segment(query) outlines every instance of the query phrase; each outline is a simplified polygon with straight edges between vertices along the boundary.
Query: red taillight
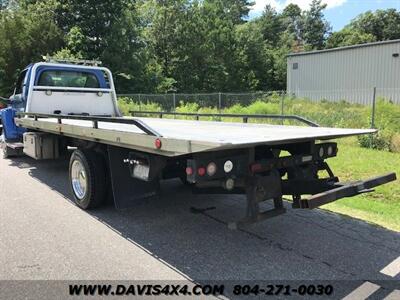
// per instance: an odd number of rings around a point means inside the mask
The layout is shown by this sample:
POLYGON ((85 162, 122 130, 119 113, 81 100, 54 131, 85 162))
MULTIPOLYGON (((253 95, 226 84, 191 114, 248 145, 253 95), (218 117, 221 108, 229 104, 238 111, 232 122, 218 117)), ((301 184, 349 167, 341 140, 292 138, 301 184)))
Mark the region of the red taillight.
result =
POLYGON ((162 147, 162 143, 160 139, 156 139, 155 142, 155 146, 158 150, 159 149, 162 147))
POLYGON ((206 168, 202 167, 198 168, 197 172, 199 176, 204 176, 206 173, 206 168))
POLYGON ((187 167, 186 169, 186 173, 188 176, 193 175, 193 168, 191 167, 187 167))

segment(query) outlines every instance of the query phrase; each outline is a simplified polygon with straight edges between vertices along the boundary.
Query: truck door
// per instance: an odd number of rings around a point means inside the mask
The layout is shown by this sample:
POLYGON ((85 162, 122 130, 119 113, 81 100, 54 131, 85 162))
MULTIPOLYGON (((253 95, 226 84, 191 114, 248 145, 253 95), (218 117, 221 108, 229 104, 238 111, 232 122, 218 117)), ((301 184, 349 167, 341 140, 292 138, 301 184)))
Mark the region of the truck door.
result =
POLYGON ((25 70, 21 72, 17 80, 15 88, 14 93, 10 98, 11 103, 11 107, 15 109, 17 111, 23 111, 25 110, 27 94, 27 75, 28 71, 26 68, 25 70))

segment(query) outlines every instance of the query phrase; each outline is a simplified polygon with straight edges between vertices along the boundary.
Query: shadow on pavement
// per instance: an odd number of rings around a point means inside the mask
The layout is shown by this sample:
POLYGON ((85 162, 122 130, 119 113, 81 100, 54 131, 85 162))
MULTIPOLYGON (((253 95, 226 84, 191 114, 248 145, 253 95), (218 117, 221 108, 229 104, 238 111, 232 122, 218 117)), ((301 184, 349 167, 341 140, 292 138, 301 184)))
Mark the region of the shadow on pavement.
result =
MULTIPOLYGON (((86 212, 147 252, 179 272, 194 280, 199 281, 212 279, 217 280, 267 280, 271 279, 294 280, 306 280, 310 279, 325 280, 386 280, 390 279, 378 271, 400 256, 400 234, 353 219, 320 210, 308 211, 292 210, 288 205, 288 213, 284 215, 252 226, 244 230, 229 230, 225 222, 238 219, 244 213, 245 203, 243 196, 192 195, 190 190, 177 180, 171 180, 162 183, 162 195, 157 199, 139 201, 132 210, 118 211, 111 206, 86 212), (203 213, 192 213, 190 207, 203 208, 212 206, 217 208, 203 213)), ((68 161, 37 161, 27 158, 19 158, 9 162, 12 166, 29 169, 30 176, 48 186, 72 203, 72 196, 68 184, 68 161)))

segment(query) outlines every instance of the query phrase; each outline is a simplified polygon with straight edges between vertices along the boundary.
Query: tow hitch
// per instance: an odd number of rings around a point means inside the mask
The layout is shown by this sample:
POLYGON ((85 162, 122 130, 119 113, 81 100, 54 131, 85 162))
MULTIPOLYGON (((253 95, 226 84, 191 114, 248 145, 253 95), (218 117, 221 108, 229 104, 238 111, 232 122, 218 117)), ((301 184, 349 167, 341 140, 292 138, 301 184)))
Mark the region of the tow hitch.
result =
POLYGON ((363 193, 372 192, 373 188, 396 180, 396 174, 393 172, 366 180, 350 182, 340 182, 339 178, 335 175, 325 160, 338 154, 337 144, 332 142, 322 143, 306 142, 301 144, 286 145, 284 150, 290 154, 280 156, 282 149, 265 147, 257 150, 251 149, 246 152, 239 152, 225 153, 219 156, 213 153, 204 153, 187 160, 186 172, 188 181, 192 183, 193 192, 200 194, 237 194, 246 195, 246 205, 245 216, 239 220, 228 224, 229 228, 234 229, 262 221, 286 213, 286 208, 283 202, 285 196, 291 196, 293 200, 292 205, 293 209, 314 209, 342 198, 355 196, 363 193), (268 203, 262 206, 261 203, 268 203))
MULTIPOLYGON (((304 193, 298 194, 293 194, 293 208, 298 209, 313 209, 328 203, 333 202, 342 198, 355 196, 364 193, 373 191, 374 187, 396 180, 396 173, 390 173, 385 175, 380 176, 363 181, 359 181, 348 183, 338 183, 336 177, 328 179, 317 179, 313 181, 310 180, 308 185, 298 183, 297 187, 303 186, 297 189, 298 193, 301 189, 304 193), (310 190, 319 191, 319 192, 306 199, 301 199, 301 194, 306 194, 310 190)), ((268 176, 264 177, 255 177, 247 183, 246 193, 247 205, 246 216, 242 219, 236 222, 229 223, 229 228, 234 229, 261 221, 265 219, 277 216, 287 212, 283 205, 282 194, 287 194, 287 190, 294 191, 293 186, 289 188, 286 185, 286 193, 284 184, 282 192, 278 187, 281 186, 275 181, 279 179, 275 176, 268 176), (267 199, 272 200, 273 208, 265 211, 260 211, 259 203, 267 199)))
POLYGON ((396 180, 396 173, 390 173, 388 174, 376 177, 366 180, 347 183, 335 183, 330 190, 316 194, 307 199, 296 199, 294 204, 294 208, 313 209, 318 207, 335 201, 342 198, 355 196, 363 193, 372 192, 374 187, 385 184, 392 181, 396 180))

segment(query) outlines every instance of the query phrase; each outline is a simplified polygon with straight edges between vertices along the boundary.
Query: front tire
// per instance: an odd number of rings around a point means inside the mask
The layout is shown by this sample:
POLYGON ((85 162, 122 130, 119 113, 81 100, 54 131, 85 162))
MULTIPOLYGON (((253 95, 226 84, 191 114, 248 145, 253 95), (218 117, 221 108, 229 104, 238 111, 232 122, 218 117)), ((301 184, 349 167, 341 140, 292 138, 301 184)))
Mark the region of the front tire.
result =
POLYGON ((102 156, 96 152, 91 150, 75 150, 71 156, 69 166, 69 179, 71 188, 75 202, 79 207, 86 210, 96 208, 103 204, 107 195, 106 168, 104 160, 102 156))
POLYGON ((3 147, 2 148, 2 157, 5 159, 9 158, 9 153, 8 155, 7 147, 5 146, 3 147))
POLYGON ((9 147, 8 147, 5 142, 4 144, 0 145, 1 151, 2 153, 2 157, 5 159, 11 158, 12 156, 10 152, 11 152, 9 147))

